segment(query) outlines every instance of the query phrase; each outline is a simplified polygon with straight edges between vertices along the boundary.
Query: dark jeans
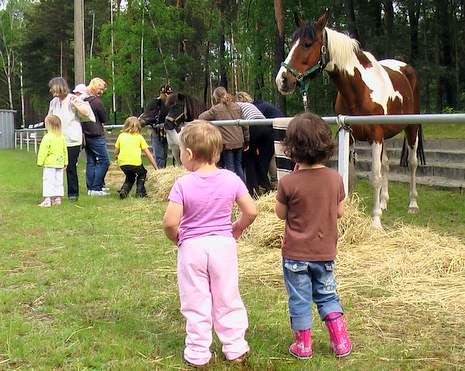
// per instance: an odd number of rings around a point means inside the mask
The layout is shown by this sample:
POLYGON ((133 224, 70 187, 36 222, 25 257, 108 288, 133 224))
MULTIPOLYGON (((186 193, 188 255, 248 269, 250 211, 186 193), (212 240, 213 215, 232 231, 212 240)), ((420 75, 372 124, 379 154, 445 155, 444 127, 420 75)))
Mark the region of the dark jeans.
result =
POLYGON ((152 153, 155 158, 156 163, 158 168, 164 168, 166 167, 166 163, 168 150, 168 144, 166 138, 161 136, 154 132, 151 136, 152 153))
POLYGON ((242 166, 242 155, 243 149, 239 148, 237 149, 227 150, 223 150, 221 154, 220 162, 220 166, 233 172, 237 174, 245 184, 245 178, 242 166))
POLYGON ((104 179, 110 164, 109 157, 104 136, 92 137, 86 136, 85 150, 87 159, 86 166, 86 184, 88 190, 101 191, 104 186, 104 179))
POLYGON ((265 192, 270 192, 272 188, 268 175, 269 167, 271 159, 274 153, 274 147, 273 130, 271 126, 250 126, 250 145, 249 150, 244 153, 244 161, 247 187, 251 195, 259 195, 259 186, 262 186, 265 190, 265 192))
POLYGON ((67 191, 68 197, 79 197, 79 187, 77 170, 77 166, 78 158, 80 153, 81 147, 80 145, 76 146, 67 147, 68 157, 68 164, 66 169, 67 187, 67 191))
POLYGON ((124 173, 126 177, 125 181, 121 189, 125 191, 125 193, 129 193, 133 185, 137 180, 137 186, 136 193, 145 193, 145 180, 147 171, 143 165, 136 166, 132 165, 124 165, 120 167, 124 173))

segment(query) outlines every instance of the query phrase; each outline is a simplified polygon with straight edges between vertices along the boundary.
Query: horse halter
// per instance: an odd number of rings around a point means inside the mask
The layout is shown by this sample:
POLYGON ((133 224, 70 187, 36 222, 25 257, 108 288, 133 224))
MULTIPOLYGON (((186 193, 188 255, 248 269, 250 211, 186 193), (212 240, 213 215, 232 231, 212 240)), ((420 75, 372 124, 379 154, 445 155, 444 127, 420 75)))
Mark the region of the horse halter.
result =
POLYGON ((297 84, 299 87, 302 97, 305 111, 307 111, 308 105, 307 97, 311 79, 306 79, 313 76, 317 72, 323 71, 326 66, 328 62, 327 47, 327 33, 326 28, 323 33, 323 41, 320 50, 320 57, 317 63, 306 70, 300 73, 296 69, 284 62, 281 63, 282 68, 283 67, 296 78, 297 84))
POLYGON ((178 132, 180 131, 180 124, 186 120, 187 118, 187 109, 185 101, 184 103, 183 110, 178 116, 174 117, 173 117, 168 114, 165 118, 165 122, 169 122, 169 126, 165 124, 165 129, 171 130, 174 129, 178 132))

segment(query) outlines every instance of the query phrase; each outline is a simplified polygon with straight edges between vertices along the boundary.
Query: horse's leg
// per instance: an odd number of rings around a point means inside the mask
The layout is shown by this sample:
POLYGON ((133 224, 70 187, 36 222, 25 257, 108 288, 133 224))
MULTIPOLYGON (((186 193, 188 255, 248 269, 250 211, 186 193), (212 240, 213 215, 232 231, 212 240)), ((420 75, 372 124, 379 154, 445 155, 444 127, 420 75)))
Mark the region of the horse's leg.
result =
MULTIPOLYGON (((418 165, 417 153, 418 143, 419 138, 417 133, 413 146, 409 142, 408 146, 408 159, 410 174, 410 183, 409 202, 408 213, 418 213, 419 209, 417 202, 417 197, 418 195, 416 187, 416 172, 418 165)), ((418 132, 418 129, 415 130, 418 132)))
POLYGON ((382 181, 381 164, 381 160, 383 145, 383 143, 372 142, 372 167, 371 180, 373 191, 373 220, 372 224, 374 228, 378 229, 382 229, 381 220, 382 211, 380 205, 380 194, 382 181))
POLYGON ((389 166, 389 162, 387 154, 386 146, 383 145, 382 155, 381 162, 381 171, 382 179, 380 200, 380 204, 381 210, 387 210, 389 200, 388 183, 389 166))
POLYGON ((171 129, 173 130, 165 130, 167 139, 168 145, 172 153, 176 165, 181 165, 180 157, 179 138, 179 134, 175 131, 177 130, 171 129))

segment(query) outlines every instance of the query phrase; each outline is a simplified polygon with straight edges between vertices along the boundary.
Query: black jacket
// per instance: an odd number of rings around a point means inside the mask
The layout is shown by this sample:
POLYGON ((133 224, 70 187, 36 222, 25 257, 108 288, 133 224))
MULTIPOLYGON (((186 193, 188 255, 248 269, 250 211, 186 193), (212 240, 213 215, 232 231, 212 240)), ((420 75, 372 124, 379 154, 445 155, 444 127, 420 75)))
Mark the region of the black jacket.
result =
POLYGON ((95 116, 96 122, 86 122, 82 123, 82 129, 85 136, 93 137, 102 136, 104 135, 104 129, 103 124, 107 121, 107 117, 106 110, 100 98, 96 96, 90 96, 83 99, 89 103, 95 116))

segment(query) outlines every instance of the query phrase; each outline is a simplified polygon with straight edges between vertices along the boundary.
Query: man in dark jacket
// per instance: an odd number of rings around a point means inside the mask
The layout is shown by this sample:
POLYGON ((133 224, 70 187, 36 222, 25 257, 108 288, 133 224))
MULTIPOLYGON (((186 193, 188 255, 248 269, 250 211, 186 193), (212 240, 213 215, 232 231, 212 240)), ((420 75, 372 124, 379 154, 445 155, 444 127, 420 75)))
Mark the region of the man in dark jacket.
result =
POLYGON ((167 112, 165 103, 167 96, 173 92, 169 84, 165 84, 160 89, 159 96, 151 101, 147 106, 143 114, 139 117, 144 126, 148 125, 152 127, 151 136, 151 142, 152 152, 158 168, 160 169, 166 167, 166 163, 168 151, 168 145, 165 132, 162 125, 165 119, 167 112))

